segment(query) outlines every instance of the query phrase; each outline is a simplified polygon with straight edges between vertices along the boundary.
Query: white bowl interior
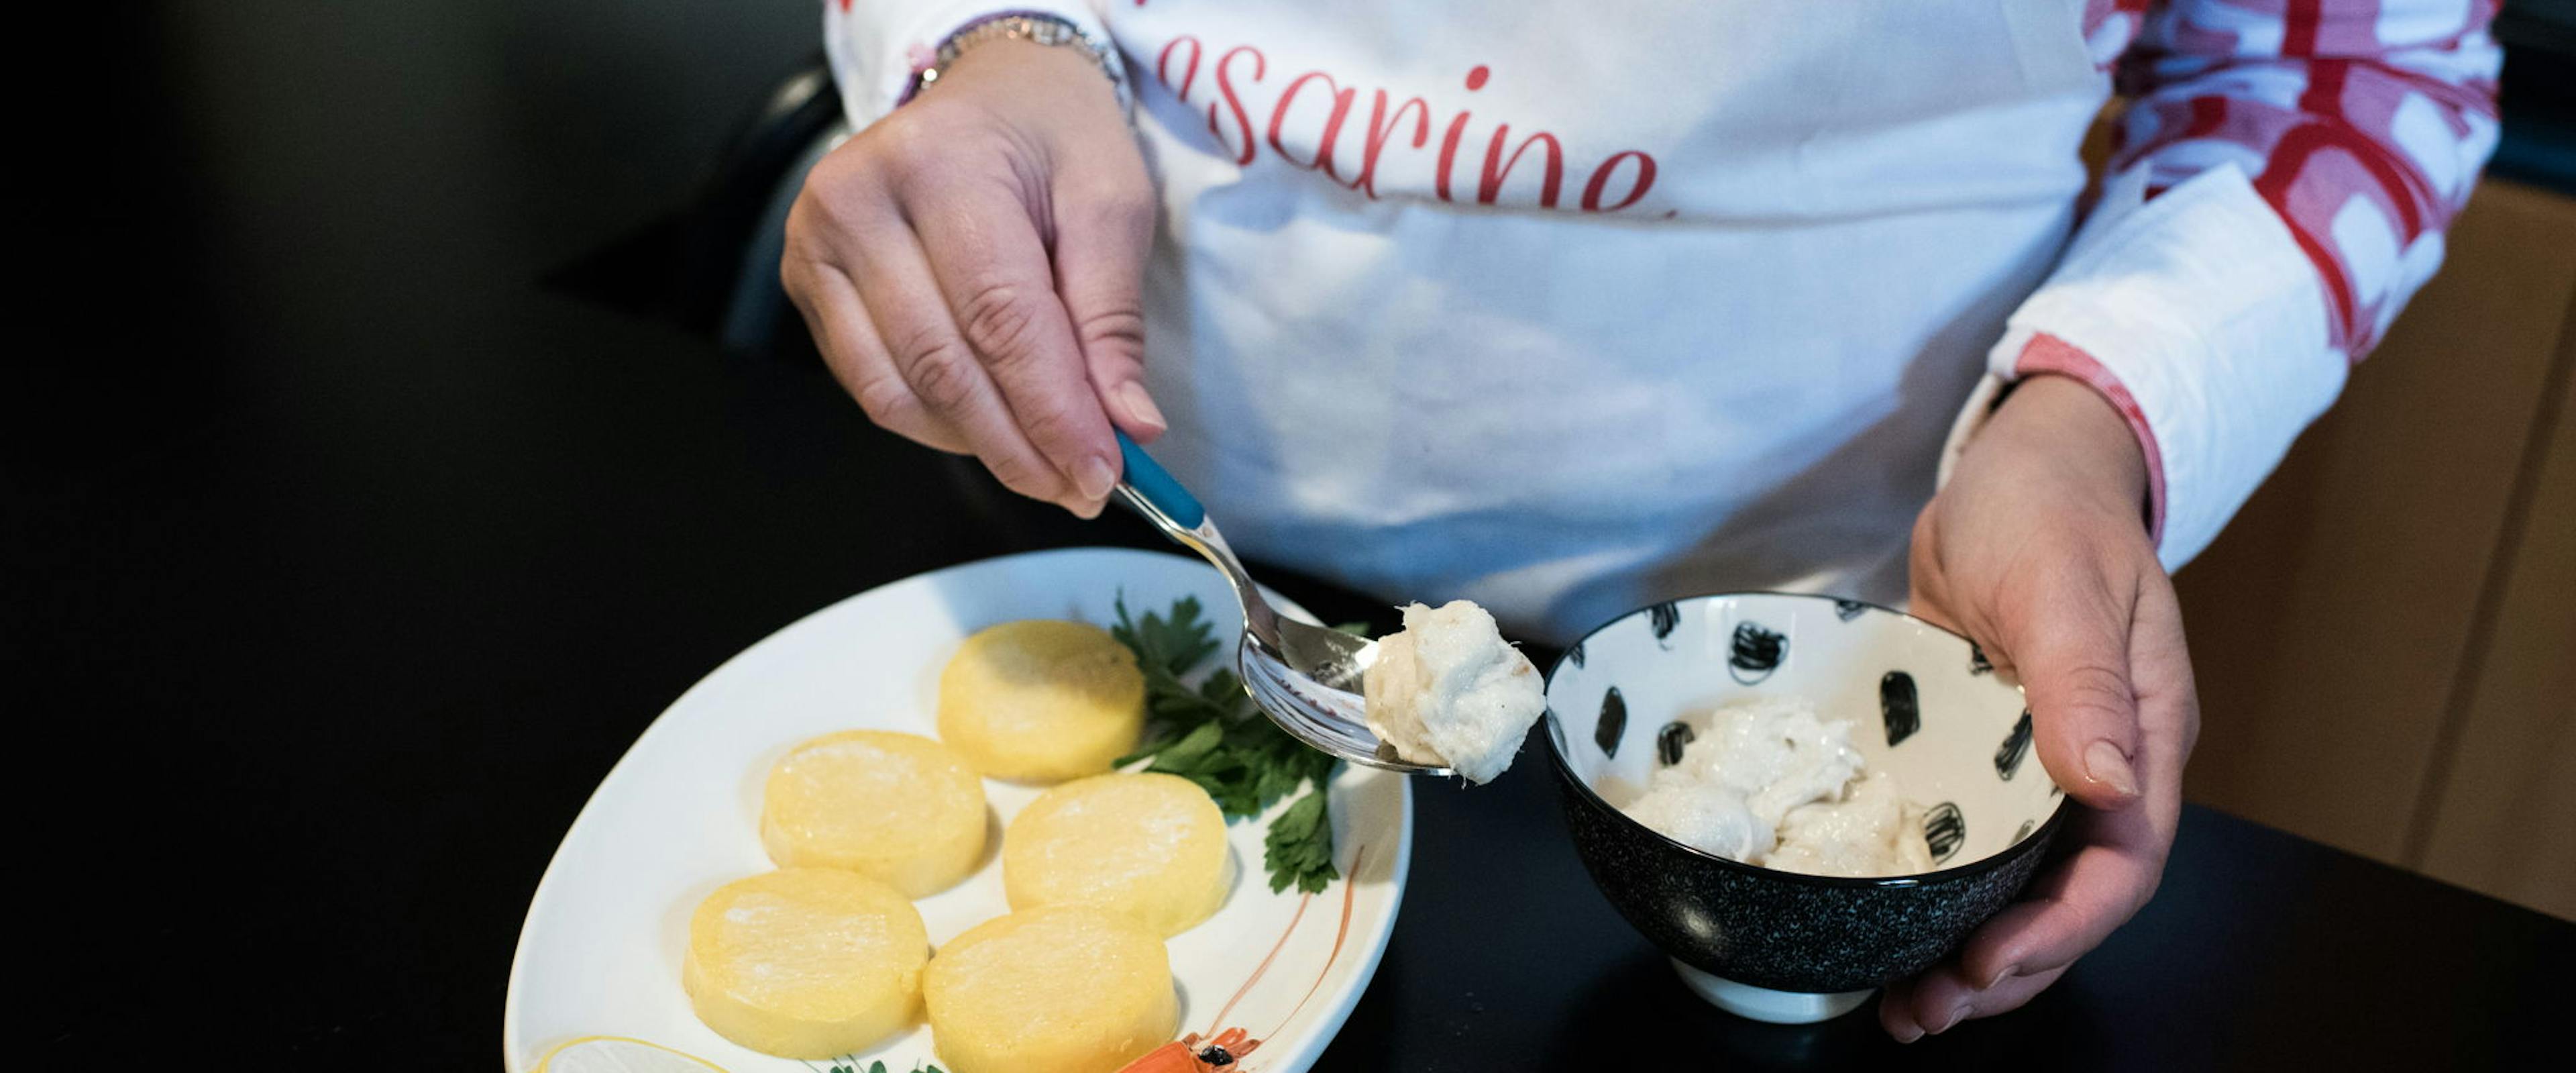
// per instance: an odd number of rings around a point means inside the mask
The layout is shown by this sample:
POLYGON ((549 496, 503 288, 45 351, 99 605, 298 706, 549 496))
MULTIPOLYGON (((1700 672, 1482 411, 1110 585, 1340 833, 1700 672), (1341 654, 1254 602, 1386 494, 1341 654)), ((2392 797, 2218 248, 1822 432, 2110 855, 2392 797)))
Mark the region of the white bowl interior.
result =
POLYGON ((1925 823, 1937 870, 1963 866, 2004 851, 2044 824, 2063 798, 2034 752, 2021 690, 1997 677, 1965 639, 1898 612, 1850 601, 1791 594, 1738 594, 1691 598, 1642 610, 1596 631, 1567 653, 1547 684, 1552 731, 1573 772, 1614 806, 1629 800, 1661 763, 1657 739, 1673 722, 1738 700, 1766 696, 1804 696, 1829 720, 1849 720, 1868 768, 1895 774, 1907 798, 1926 809, 1925 823), (1914 701, 1910 727, 1904 708, 1908 693, 1914 701))

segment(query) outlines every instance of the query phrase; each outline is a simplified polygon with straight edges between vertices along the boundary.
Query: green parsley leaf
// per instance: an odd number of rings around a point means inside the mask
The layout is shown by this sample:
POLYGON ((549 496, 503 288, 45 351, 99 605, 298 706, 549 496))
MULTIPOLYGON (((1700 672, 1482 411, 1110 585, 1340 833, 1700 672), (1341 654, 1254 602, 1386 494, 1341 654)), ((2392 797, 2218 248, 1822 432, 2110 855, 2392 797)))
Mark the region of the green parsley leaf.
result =
POLYGON ((1168 619, 1148 611, 1139 622, 1131 622, 1121 594, 1114 603, 1120 621, 1111 630, 1113 636, 1133 650, 1150 675, 1156 671, 1177 678, 1220 649, 1211 627, 1202 617, 1202 607, 1195 597, 1184 597, 1175 603, 1168 619))
POLYGON ((1305 785, 1309 790, 1272 822, 1265 836, 1265 860, 1274 892, 1293 884, 1306 893, 1320 892, 1336 877, 1326 787, 1336 761, 1285 733, 1255 708, 1234 672, 1218 667, 1195 689, 1182 679, 1223 648, 1196 597, 1182 597, 1166 615, 1131 616, 1120 594, 1111 634, 1134 652, 1145 680, 1149 721, 1143 744, 1116 766, 1148 761, 1146 770, 1183 776, 1205 789, 1229 819, 1256 816, 1305 785))
POLYGON ((1331 841, 1329 809, 1326 795, 1320 788, 1303 795, 1273 822, 1265 838, 1265 865, 1271 876, 1271 889, 1278 893, 1293 883, 1306 893, 1320 893, 1338 873, 1330 861, 1331 841))

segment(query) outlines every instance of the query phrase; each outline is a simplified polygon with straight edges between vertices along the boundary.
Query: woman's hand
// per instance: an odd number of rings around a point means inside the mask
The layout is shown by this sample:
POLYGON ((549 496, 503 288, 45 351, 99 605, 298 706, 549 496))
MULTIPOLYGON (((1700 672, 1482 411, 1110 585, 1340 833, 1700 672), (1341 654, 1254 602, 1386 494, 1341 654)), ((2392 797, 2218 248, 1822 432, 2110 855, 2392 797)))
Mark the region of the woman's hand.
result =
POLYGON ((2063 836, 2074 841, 2074 851, 1969 939, 1956 956, 1913 979, 1889 986, 1880 1005, 1881 1024, 1901 1042, 1943 1031, 1967 1018, 2007 1011, 2028 1001, 2145 904, 2156 888, 2177 827, 2184 764, 2198 734, 2199 714, 2178 605, 2140 517, 2147 475, 2139 443, 2118 413, 2095 390, 2071 378, 2040 375, 2022 383, 1969 445, 1949 481, 1916 522, 1911 553, 1913 611, 1976 638, 2002 673, 2017 674, 2031 708, 2038 754, 2054 780, 2082 804, 2063 836))
POLYGON ((1142 385, 1141 275, 1152 233, 1156 202, 1139 151, 1103 72, 1076 49, 999 40, 968 51, 913 101, 855 135, 814 167, 789 215, 781 278, 835 375, 876 424, 936 449, 977 455, 1005 486, 1088 517, 1098 514, 1121 469, 1111 423, 1143 442, 1160 434, 1165 422, 1142 385))

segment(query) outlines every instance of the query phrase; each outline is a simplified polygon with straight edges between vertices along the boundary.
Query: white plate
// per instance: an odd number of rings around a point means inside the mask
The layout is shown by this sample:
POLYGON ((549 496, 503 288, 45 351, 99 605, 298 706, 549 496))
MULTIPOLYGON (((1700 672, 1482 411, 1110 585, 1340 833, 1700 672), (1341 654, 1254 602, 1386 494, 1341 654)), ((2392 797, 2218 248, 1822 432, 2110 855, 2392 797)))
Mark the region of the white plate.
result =
MULTIPOLYGON (((1107 625, 1122 590, 1131 613, 1164 612, 1179 596, 1197 595, 1222 638, 1239 631, 1239 616, 1220 576, 1199 560, 1133 550, 1077 549, 1010 556, 920 575, 843 600, 753 645, 692 687, 652 724, 602 782, 569 830, 531 901, 509 982, 503 1041, 506 1068, 524 1073, 564 1041, 595 1035, 634 1037, 703 1058, 733 1073, 809 1071, 827 1066, 765 1056, 725 1041, 696 1020, 679 983, 688 916, 699 900, 725 882, 772 868, 757 837, 762 787, 769 766, 794 743, 835 730, 878 727, 933 735, 937 675, 966 634, 995 623, 1021 618, 1069 618, 1107 625)), ((1330 785, 1339 879, 1319 895, 1272 894, 1262 864, 1263 823, 1237 821, 1229 830, 1241 880, 1217 915, 1167 943, 1188 1033, 1244 1029, 1261 1043, 1239 1068, 1262 1073, 1306 1070, 1342 1024, 1378 963, 1398 911, 1409 862, 1412 812, 1408 781, 1392 773, 1344 765, 1330 785)), ((982 869, 959 886, 918 902, 934 946, 1005 910, 996 841, 982 869)), ((861 1055, 901 1073, 934 1058, 926 1026, 861 1055)), ((988 799, 1005 825, 1038 790, 987 780, 988 799)))

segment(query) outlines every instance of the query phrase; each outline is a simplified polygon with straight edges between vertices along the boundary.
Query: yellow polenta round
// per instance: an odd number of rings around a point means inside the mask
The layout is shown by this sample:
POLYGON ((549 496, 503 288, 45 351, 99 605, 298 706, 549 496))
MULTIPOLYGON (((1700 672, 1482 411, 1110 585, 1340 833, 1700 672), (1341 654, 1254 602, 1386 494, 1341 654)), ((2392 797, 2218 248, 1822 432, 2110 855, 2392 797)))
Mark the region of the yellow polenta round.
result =
POLYGON ((960 753, 932 739, 898 732, 862 730, 831 734, 799 744, 773 767, 766 784, 761 830, 763 842, 772 860, 781 867, 826 867, 846 869, 881 880, 911 899, 942 891, 972 871, 982 854, 988 828, 982 781, 960 753))
POLYGON ((1109 1073, 1169 1040, 1178 1025, 1177 999, 1162 941, 1123 916, 1085 907, 1058 907, 1017 912, 981 924, 943 945, 924 975, 924 996, 939 1058, 954 1073, 1109 1073))
POLYGON ((1101 628, 1077 622, 1027 619, 999 624, 970 636, 941 676, 938 718, 939 738, 961 752, 984 775, 1011 780, 1050 782, 1109 771, 1113 761, 1135 747, 1144 722, 1144 681, 1131 652, 1101 628))
POLYGON ((817 1059, 864 1049, 914 1021, 929 944, 922 920, 907 899, 884 883, 839 869, 783 869, 730 883, 709 896, 692 915, 683 984, 700 1019, 716 1032, 743 1047, 784 1058, 817 1059))
POLYGON ((1083 905, 1119 912, 1163 936, 1177 935, 1210 916, 1222 903, 1231 881, 1225 823, 1219 808, 1202 788, 1186 779, 1168 774, 1106 774, 1069 782, 1046 791, 1011 820, 1002 852, 1006 893, 1013 910, 1059 905, 1083 905))

